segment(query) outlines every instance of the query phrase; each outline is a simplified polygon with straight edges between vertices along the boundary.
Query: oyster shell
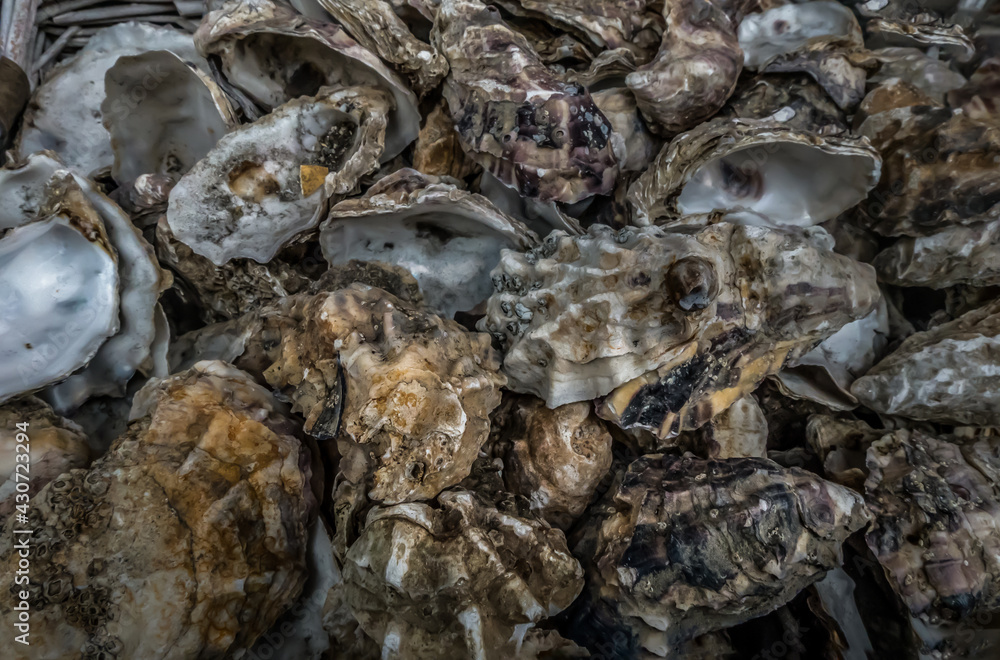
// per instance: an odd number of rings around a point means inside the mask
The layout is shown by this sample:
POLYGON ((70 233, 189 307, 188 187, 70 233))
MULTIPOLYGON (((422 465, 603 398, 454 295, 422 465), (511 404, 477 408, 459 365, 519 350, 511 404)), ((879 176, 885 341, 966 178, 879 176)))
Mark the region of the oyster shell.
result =
POLYGON ((661 141, 650 132, 638 109, 636 99, 628 89, 619 87, 593 92, 592 97, 595 104, 611 123, 612 129, 611 137, 613 150, 623 172, 643 172, 655 158, 661 146, 661 141))
POLYGON ((674 139, 663 149, 655 162, 633 185, 628 198, 635 204, 636 224, 692 224, 692 215, 744 224, 809 226, 826 222, 860 202, 878 182, 882 164, 878 153, 866 139, 841 134, 824 136, 791 128, 776 120, 719 119, 705 124, 674 139))
POLYGON ((496 288, 479 327, 490 331, 506 348, 503 367, 511 389, 539 395, 551 407, 608 395, 599 408, 600 414, 626 428, 637 426, 652 430, 662 439, 696 428, 754 389, 766 376, 779 370, 787 359, 799 357, 847 323, 870 314, 879 297, 873 270, 797 236, 757 227, 744 227, 721 223, 693 233, 667 234, 657 227, 614 229, 596 224, 581 238, 553 232, 538 249, 522 254, 506 251, 492 277, 496 288))
POLYGON ((1000 219, 987 222, 947 227, 927 236, 901 238, 877 255, 872 264, 876 269, 881 281, 900 286, 918 286, 939 289, 962 284, 977 286, 989 286, 1000 285, 1000 219))
POLYGON ((868 137, 883 156, 884 164, 881 179, 862 208, 873 230, 887 236, 922 236, 947 227, 972 224, 1000 217, 1000 177, 993 159, 1000 149, 1000 126, 979 123, 961 113, 949 109, 916 105, 891 109, 871 115, 859 126, 859 132, 868 137))
POLYGON ((433 33, 434 44, 448 58, 451 68, 443 90, 464 148, 475 161, 523 196, 537 198, 543 202, 556 201, 574 203, 596 194, 607 194, 612 190, 618 170, 609 137, 612 127, 585 89, 562 81, 543 64, 525 38, 502 21, 497 10, 474 0, 441 0, 433 33))
POLYGON ((881 84, 893 79, 900 79, 922 91, 938 103, 943 103, 946 97, 951 91, 961 87, 966 83, 965 77, 951 68, 948 62, 928 55, 916 48, 881 48, 871 53, 880 63, 879 69, 868 76, 868 83, 881 84))
POLYGON ((324 89, 316 97, 303 97, 287 103, 252 124, 245 125, 222 137, 213 149, 186 174, 171 191, 166 219, 174 236, 219 267, 235 258, 249 258, 265 264, 293 237, 318 225, 328 197, 345 195, 355 188, 360 177, 377 169, 386 133, 389 98, 376 90, 362 88, 324 89))
POLYGON ((707 458, 724 459, 750 457, 767 458, 768 425, 763 411, 753 396, 748 395, 738 400, 731 406, 696 431, 698 446, 707 458))
POLYGON ((634 461, 574 540, 574 552, 585 559, 590 592, 578 603, 565 630, 568 636, 594 651, 619 631, 624 644, 615 657, 669 657, 685 640, 765 614, 792 599, 799 591, 842 562, 842 541, 870 520, 861 496, 797 468, 787 469, 762 458, 711 460, 650 454, 634 461))
POLYGON ((912 419, 983 426, 1000 426, 1000 371, 996 369, 995 357, 1000 341, 1000 299, 930 330, 912 335, 887 357, 878 363, 863 377, 856 381, 850 390, 862 404, 880 413, 905 417, 912 419))
POLYGON ((503 426, 497 430, 503 461, 503 479, 509 492, 526 498, 533 513, 553 526, 566 530, 582 514, 595 495, 598 486, 612 465, 612 438, 605 425, 594 413, 589 403, 573 403, 549 410, 540 399, 525 397, 515 397, 508 401, 507 397, 499 415, 503 426))
MULTIPOLYGON (((231 367, 217 362, 202 362, 192 370, 146 386, 136 398, 133 425, 89 470, 73 469, 50 483, 31 500, 32 558, 28 600, 32 609, 30 656, 15 650, 15 657, 67 657, 91 651, 125 657, 185 658, 200 654, 238 656, 295 600, 304 583, 308 520, 315 504, 310 488, 309 454, 291 433, 295 427, 268 392, 231 367)), ((10 519, 0 540, 0 561, 12 575, 19 559, 10 519)), ((0 590, 0 618, 13 629, 16 593, 0 590)))
POLYGON ((340 24, 344 26, 361 45, 376 54, 384 61, 393 66, 409 80, 418 93, 422 95, 437 87, 448 71, 448 62, 436 49, 416 38, 404 22, 394 11, 390 3, 385 0, 367 0, 361 3, 344 0, 317 0, 319 4, 340 24))
POLYGON ((967 116, 979 121, 997 123, 1000 116, 1000 107, 998 103, 1000 95, 1000 57, 991 57, 983 61, 965 84, 948 91, 947 99, 950 106, 956 108, 960 107, 967 116))
POLYGON ((365 485, 372 499, 390 504, 431 498, 466 477, 489 433, 488 413, 499 404, 504 377, 498 373, 499 361, 486 334, 470 333, 454 322, 440 318, 377 288, 355 284, 336 292, 288 297, 259 312, 262 329, 253 333, 237 363, 262 374, 269 384, 291 398, 294 411, 304 414, 306 432, 322 439, 337 439, 341 455, 340 471, 354 484, 365 485))
POLYGON ((0 239, 0 301, 5 311, 0 327, 0 360, 4 365, 0 386, 0 402, 21 394, 37 390, 67 377, 90 362, 104 343, 119 330, 119 265, 99 216, 82 193, 69 172, 53 177, 41 218, 12 229, 0 239))
POLYGON ((618 1, 604 0, 496 0, 498 4, 515 14, 523 14, 531 18, 543 18, 560 29, 584 35, 596 47, 606 49, 626 48, 640 51, 643 41, 639 33, 650 23, 647 13, 647 0, 622 0, 618 1))
MULTIPOLYGON (((72 190, 74 210, 100 222, 117 259, 118 267, 117 295, 120 300, 120 309, 116 312, 117 332, 101 344, 93 358, 81 360, 86 367, 50 389, 44 396, 60 413, 67 413, 91 396, 123 394, 127 383, 150 355, 150 348, 156 337, 156 304, 160 294, 170 283, 170 278, 159 266, 149 245, 125 213, 101 192, 93 182, 78 175, 69 173, 50 151, 33 155, 12 169, 0 170, 0 189, 18 201, 0 212, 0 226, 16 226, 35 216, 46 215, 47 198, 54 184, 61 190, 72 190)), ((60 350, 60 359, 78 359, 74 353, 60 350)), ((47 280, 42 276, 31 284, 36 285, 47 280)), ((50 342, 60 337, 58 333, 45 340, 50 342)))
POLYGON ((104 125, 110 135, 115 158, 111 173, 119 184, 130 184, 143 175, 183 175, 210 150, 223 135, 238 125, 235 114, 223 92, 208 76, 170 51, 158 50, 119 58, 105 75, 105 96, 101 109, 104 125), (155 71, 156 84, 151 90, 143 86, 150 78, 155 71), (140 96, 134 92, 139 89, 144 91, 140 96))
POLYGON ((48 483, 63 473, 78 468, 86 468, 91 454, 86 436, 78 425, 58 415, 44 402, 34 397, 25 397, 0 407, 0 527, 17 505, 24 505, 48 483), (17 486, 19 482, 27 482, 27 490, 19 492, 17 486), (19 436, 28 439, 18 443, 19 436))
POLYGON ((363 629, 381 645, 383 658, 502 660, 516 654, 526 633, 539 621, 566 608, 582 590, 582 570, 568 550, 563 534, 543 523, 505 513, 477 500, 472 492, 458 490, 440 494, 436 508, 422 502, 375 508, 369 513, 360 537, 348 550, 344 571, 347 600, 363 629))
POLYGON ((488 298, 492 290, 490 272, 500 260, 500 250, 506 248, 525 250, 538 244, 537 237, 518 221, 503 214, 484 197, 469 193, 436 177, 428 177, 412 169, 403 168, 380 180, 361 197, 342 201, 333 207, 321 227, 320 240, 324 256, 331 265, 338 266, 353 260, 374 261, 402 266, 415 276, 429 308, 447 318, 461 311, 470 311, 488 298))
POLYGON ((821 461, 825 475, 828 479, 862 493, 868 472, 865 462, 868 449, 872 443, 886 435, 889 431, 874 429, 863 421, 848 419, 840 419, 827 415, 814 414, 809 416, 805 433, 808 446, 821 461))
POLYGON ((676 0, 664 3, 663 15, 667 25, 658 54, 652 61, 626 76, 626 84, 633 92, 639 107, 652 129, 669 136, 688 130, 710 117, 722 107, 735 88, 743 63, 743 56, 736 34, 736 25, 744 2, 715 2, 711 0, 676 0))
MULTIPOLYGON (((43 150, 53 150, 65 165, 87 176, 113 164, 114 160, 110 136, 102 123, 101 105, 105 97, 104 76, 121 56, 134 55, 151 50, 167 50, 207 71, 209 66, 196 52, 190 35, 181 31, 142 23, 128 22, 99 30, 75 57, 56 68, 35 91, 25 113, 24 120, 15 145, 15 155, 22 160, 30 154, 43 150)), ((158 70, 153 69, 136 92, 145 93, 150 85, 155 90, 160 81, 158 70)))
POLYGON ((997 578, 1000 537, 994 522, 1000 513, 996 491, 997 478, 1000 473, 1000 439, 995 437, 969 441, 947 436, 937 437, 917 431, 898 430, 873 443, 867 452, 867 463, 871 473, 865 484, 866 498, 875 518, 865 539, 887 575, 890 584, 912 613, 925 622, 972 620, 975 614, 1000 612, 1000 582, 997 578))
POLYGON ((860 27, 852 11, 841 3, 824 0, 774 6, 758 14, 748 14, 740 23, 738 32, 739 42, 744 54, 744 67, 762 72, 788 72, 803 71, 813 76, 836 103, 843 109, 852 109, 861 101, 865 92, 866 71, 852 61, 851 54, 863 50, 864 44, 860 27))
POLYGON ((267 0, 228 0, 221 8, 206 15, 194 38, 198 49, 205 57, 218 56, 222 71, 230 83, 243 91, 264 108, 270 110, 303 95, 314 96, 325 86, 352 86, 377 88, 391 95, 383 160, 394 158, 418 136, 420 119, 416 97, 403 81, 374 55, 359 45, 337 24, 303 17, 289 7, 267 0))
POLYGON ((789 362, 787 366, 775 376, 783 392, 791 396, 806 398, 823 404, 834 410, 847 410, 855 408, 859 404, 849 390, 857 378, 864 375, 882 355, 886 347, 890 330, 888 309, 883 297, 874 310, 865 317, 847 324, 808 353, 789 362))
POLYGON ((414 147, 413 168, 429 176, 448 176, 460 180, 470 176, 480 169, 466 154, 461 145, 460 139, 451 120, 446 102, 442 99, 426 116, 422 127, 414 147))

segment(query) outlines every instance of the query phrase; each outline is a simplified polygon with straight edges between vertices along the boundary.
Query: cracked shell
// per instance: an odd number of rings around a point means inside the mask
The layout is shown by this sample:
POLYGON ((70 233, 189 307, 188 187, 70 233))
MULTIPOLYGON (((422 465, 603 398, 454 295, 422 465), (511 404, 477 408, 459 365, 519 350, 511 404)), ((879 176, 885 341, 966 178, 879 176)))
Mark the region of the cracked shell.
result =
POLYGON ((574 553, 584 559, 590 592, 578 602, 566 633, 578 642, 597 651, 600 641, 622 631, 628 651, 617 657, 640 657, 640 649, 653 657, 670 657, 684 641, 767 613, 792 599, 796 594, 842 562, 842 542, 870 520, 861 495, 797 468, 786 469, 765 458, 713 460, 650 454, 633 462, 573 541, 574 553))
POLYGON ((47 484, 63 473, 78 468, 87 468, 91 454, 87 438, 81 428, 75 423, 58 415, 43 401, 34 397, 26 397, 0 406, 0 528, 18 504, 17 494, 26 492, 32 498, 47 484), (16 475, 18 459, 24 452, 18 450, 19 440, 28 434, 29 457, 27 463, 30 467, 30 478, 27 482, 27 491, 19 491, 16 485, 24 480, 16 475))
POLYGON ((225 95, 216 83, 197 68, 170 51, 158 50, 131 56, 121 56, 105 75, 105 96, 101 109, 104 125, 110 135, 114 159, 111 174, 120 185, 129 185, 143 175, 167 175, 178 177, 184 174, 203 158, 223 135, 238 125, 237 118, 225 95), (156 86, 148 88, 151 72, 155 72, 156 86), (139 100, 134 100, 137 88, 145 92, 139 100))
POLYGON ((383 161, 395 157, 417 137, 420 119, 416 97, 403 81, 373 54, 358 44, 336 23, 311 19, 299 14, 290 7, 267 0, 229 0, 219 9, 207 14, 194 37, 198 49, 205 57, 218 56, 223 73, 230 83, 244 92, 267 111, 299 97, 316 95, 324 86, 341 87, 355 86, 377 88, 391 95, 383 161))
POLYGON ((505 349, 503 368, 512 390, 539 395, 551 407, 608 395, 599 408, 600 415, 624 427, 650 428, 662 439, 697 428, 749 392, 791 358, 804 354, 841 327, 870 313, 880 297, 872 268, 836 254, 798 234, 721 223, 693 232, 668 234, 656 227, 615 229, 594 224, 582 238, 553 232, 541 247, 524 254, 507 251, 493 275, 495 289, 479 327, 493 333, 505 349))
POLYGON ((900 416, 911 419, 980 426, 1000 426, 1000 373, 997 369, 995 356, 1000 348, 1000 301, 994 301, 984 307, 970 311, 956 319, 927 331, 911 335, 895 351, 875 365, 865 376, 856 381, 850 390, 862 404, 882 414, 900 416))
POLYGON ((581 566, 568 550, 563 534, 543 523, 504 513, 478 500, 472 492, 458 490, 440 494, 437 509, 421 502, 372 509, 359 539, 350 547, 344 567, 347 599, 362 628, 382 646, 382 658, 465 660, 500 660, 515 656, 526 634, 538 622, 563 610, 576 598, 583 586, 581 566))
POLYGON ((415 276, 429 308, 449 319, 457 312, 470 312, 489 297, 492 290, 490 272, 499 261, 501 249, 526 250, 538 244, 537 236, 521 223, 501 212, 485 197, 464 191, 448 181, 424 175, 410 168, 403 168, 380 180, 361 197, 344 200, 333 207, 321 227, 320 240, 324 257, 334 267, 353 260, 374 261, 404 267, 415 276))
POLYGON ((743 65, 743 55, 737 38, 735 21, 742 8, 742 2, 725 3, 708 0, 678 0, 664 3, 663 15, 667 25, 659 51, 653 61, 626 75, 626 84, 633 92, 640 109, 648 121, 651 129, 669 136, 688 130, 712 116, 721 108, 734 90, 743 65))
MULTIPOLYGON (((314 510, 308 453, 292 434, 295 425, 269 393, 229 365, 203 361, 192 370, 149 384, 136 397, 130 429, 89 470, 73 469, 47 485, 31 502, 34 554, 29 587, 33 636, 29 654, 15 649, 13 658, 74 657, 93 649, 112 656, 173 658, 239 656, 297 597, 305 580, 308 520, 314 510)), ((0 543, 0 563, 13 572, 18 558, 9 520, 0 543)), ((11 627, 16 616, 13 593, 0 591, 0 618, 11 627)))
POLYGON ((192 62, 204 71, 208 70, 207 62, 196 53, 191 36, 181 31, 143 23, 127 22, 99 30, 75 57, 53 70, 36 90, 26 110, 22 128, 19 132, 14 152, 21 160, 38 151, 47 150, 55 152, 66 165, 85 176, 90 176, 112 165, 114 160, 110 136, 102 123, 101 105, 105 97, 105 74, 121 56, 134 55, 152 50, 169 50, 185 61, 192 62))
POLYGON ((973 619, 977 613, 995 614, 1000 608, 1000 536, 995 523, 1000 511, 996 487, 1000 471, 1000 439, 993 437, 965 441, 953 436, 934 437, 918 431, 899 430, 873 443, 867 451, 867 465, 871 472, 865 484, 866 498, 875 518, 866 538, 867 544, 879 561, 891 585, 913 615, 928 623, 973 619))
POLYGON ((318 226, 328 198, 341 197, 353 190, 362 176, 376 170, 383 152, 389 100, 382 92, 365 88, 323 89, 316 97, 303 97, 286 103, 252 124, 245 125, 222 137, 212 150, 177 182, 170 194, 166 217, 173 236, 219 267, 236 258, 248 258, 265 264, 295 236, 318 226))
POLYGON ((882 163, 878 153, 867 139, 838 134, 825 136, 792 128, 772 119, 761 121, 734 118, 714 120, 676 138, 665 147, 651 166, 629 189, 629 198, 636 207, 636 224, 678 225, 718 218, 731 222, 769 226, 810 226, 828 221, 860 202, 879 181, 882 163))
POLYGON ((502 21, 498 10, 474 0, 443 0, 438 11, 433 34, 434 43, 450 61, 451 71, 445 80, 444 95, 464 148, 474 160, 522 196, 572 204, 597 194, 609 194, 619 172, 609 137, 612 126, 583 87, 565 83, 544 65, 525 38, 502 21))
POLYGON ((488 335, 468 332, 460 326, 377 288, 355 284, 336 292, 288 297, 259 311, 263 329, 252 334, 237 364, 262 373, 268 384, 286 394, 305 419, 305 431, 320 439, 337 439, 342 457, 340 469, 352 483, 363 485, 373 500, 391 503, 430 499, 466 477, 489 433, 488 415, 500 402, 500 388, 506 383, 488 335))

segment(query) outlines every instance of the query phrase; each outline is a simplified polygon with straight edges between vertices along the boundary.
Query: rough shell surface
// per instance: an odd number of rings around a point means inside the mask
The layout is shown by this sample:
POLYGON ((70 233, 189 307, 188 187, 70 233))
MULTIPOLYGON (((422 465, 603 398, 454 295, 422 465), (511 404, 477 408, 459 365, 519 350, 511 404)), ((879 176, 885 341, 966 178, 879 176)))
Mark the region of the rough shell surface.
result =
POLYGON ((736 34, 736 12, 740 10, 741 2, 726 3, 709 0, 678 0, 664 3, 663 14, 667 25, 658 54, 651 62, 627 75, 626 83, 635 95, 639 107, 653 129, 670 136, 692 128, 712 115, 722 107, 735 88, 743 63, 743 56, 736 34))
POLYGON ((911 237, 902 237, 877 255, 872 264, 878 272, 880 280, 898 286, 915 286, 939 289, 964 284, 975 286, 991 286, 1000 285, 1000 219, 981 223, 945 227, 929 236, 911 237))
POLYGON ((359 539, 351 546, 343 569, 349 604, 365 631, 382 645, 383 657, 398 658, 460 660, 499 660, 514 656, 525 634, 536 623, 563 610, 576 598, 583 586, 581 566, 567 549, 564 535, 545 524, 504 513, 476 499, 475 494, 465 491, 449 491, 438 496, 438 509, 422 502, 372 509, 359 539))
POLYGON ((24 505, 48 483, 63 473, 78 468, 87 468, 91 454, 86 436, 78 425, 58 415, 44 402, 34 397, 26 397, 0 406, 0 526, 19 504, 24 505), (18 494, 17 483, 25 481, 27 475, 28 490, 18 494), (18 449, 19 444, 31 450, 18 449))
POLYGON ((612 438, 603 421, 598 418, 589 403, 573 403, 549 410, 541 400, 531 397, 512 397, 509 402, 505 397, 502 419, 493 422, 502 426, 498 430, 503 462, 503 476, 507 491, 524 497, 529 501, 531 511, 550 524, 565 530, 581 515, 594 497, 598 486, 608 473, 612 463, 612 438))
MULTIPOLYGON (((93 649, 117 657, 187 658, 200 654, 239 655, 296 599, 304 581, 308 520, 315 505, 309 485, 309 455, 293 435, 294 425, 267 391, 252 383, 244 374, 223 363, 203 362, 192 370, 152 384, 139 394, 133 411, 137 419, 111 449, 87 470, 75 469, 52 481, 31 502, 34 553, 29 587, 33 634, 31 647, 9 649, 14 658, 73 657, 93 649)), ((0 561, 12 575, 19 559, 10 518, 0 541, 0 561)), ((0 617, 11 629, 16 618, 14 593, 5 589, 0 594, 0 617)))
POLYGON ((445 80, 444 95, 463 145, 472 158, 508 186, 516 189, 521 195, 545 201, 576 202, 596 194, 609 193, 619 171, 609 138, 612 127, 585 88, 563 82, 544 65, 525 38, 503 22, 497 10, 474 0, 442 0, 434 27, 434 43, 450 61, 451 71, 445 80))
POLYGON ((656 227, 615 229, 595 224, 584 237, 570 237, 554 231, 539 248, 523 254, 507 251, 493 276, 496 289, 481 325, 501 341, 505 351, 503 368, 512 390, 537 394, 551 407, 611 394, 599 408, 601 415, 625 427, 650 428, 662 439, 698 427, 753 389, 791 357, 798 357, 847 323, 869 314, 880 297, 872 269, 815 245, 802 236, 756 227, 742 227, 722 223, 693 232, 668 234, 656 227))
POLYGON ((973 310, 952 321, 909 337, 892 353, 852 385, 852 392, 862 404, 880 413, 905 417, 910 419, 982 426, 1000 426, 1000 373, 995 366, 995 357, 1000 349, 1000 301, 994 301, 984 307, 973 310))
POLYGON ((871 473, 865 484, 866 498, 875 518, 865 539, 885 571, 891 586, 914 615, 926 620, 960 620, 984 613, 995 614, 1000 608, 1000 565, 1000 535, 995 522, 1000 512, 996 486, 1000 471, 1000 441, 997 437, 967 440, 947 436, 937 437, 917 431, 899 430, 873 443, 867 452, 867 464, 871 473))
POLYGON ((364 485, 372 499, 390 504, 429 499, 466 477, 489 433, 489 414, 500 402, 500 387, 506 384, 487 334, 470 333, 457 324, 407 303, 380 289, 356 284, 337 292, 289 297, 259 312, 264 328, 254 334, 238 364, 256 364, 270 385, 286 393, 306 419, 305 431, 320 439, 337 439, 342 458, 339 469, 355 484, 364 485))
POLYGON ((654 657, 671 657, 681 642, 774 610, 841 562, 843 540, 869 522, 869 515, 860 495, 797 468, 787 469, 762 458, 711 460, 651 454, 633 462, 574 542, 574 552, 584 558, 592 590, 581 602, 568 632, 576 640, 597 650, 601 639, 612 639, 615 632, 626 632, 621 657, 638 657, 639 648, 654 657))

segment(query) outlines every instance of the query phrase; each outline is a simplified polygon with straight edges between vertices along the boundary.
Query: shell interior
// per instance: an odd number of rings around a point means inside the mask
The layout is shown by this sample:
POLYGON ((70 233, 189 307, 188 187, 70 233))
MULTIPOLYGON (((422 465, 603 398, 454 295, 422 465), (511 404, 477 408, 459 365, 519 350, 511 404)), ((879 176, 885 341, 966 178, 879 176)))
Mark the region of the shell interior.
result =
POLYGON ((118 275, 116 261, 105 245, 88 238, 87 230, 65 215, 55 215, 11 230, 0 242, 0 296, 5 312, 0 321, 0 361, 6 366, 0 374, 0 401, 21 393, 37 389, 65 377, 86 364, 108 337, 118 330, 118 275))
POLYGON ((779 56, 794 53, 816 39, 846 35, 858 31, 857 21, 849 8, 837 2, 820 1, 778 6, 758 14, 751 14, 741 22, 738 31, 739 42, 744 54, 745 67, 758 68, 779 56))
POLYGON ((709 160, 696 170, 684 187, 677 201, 677 208, 683 214, 724 212, 727 221, 744 224, 769 224, 807 226, 833 218, 865 197, 872 166, 871 158, 847 153, 833 153, 804 144, 776 141, 768 144, 743 148, 709 160))

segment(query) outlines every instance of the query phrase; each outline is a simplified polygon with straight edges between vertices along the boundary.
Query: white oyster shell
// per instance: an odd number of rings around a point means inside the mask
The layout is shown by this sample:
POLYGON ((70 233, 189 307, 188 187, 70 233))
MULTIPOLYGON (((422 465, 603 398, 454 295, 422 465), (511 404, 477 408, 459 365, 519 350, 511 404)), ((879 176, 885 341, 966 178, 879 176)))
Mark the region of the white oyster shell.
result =
POLYGON ((881 171, 881 158, 867 139, 838 135, 821 136, 789 128, 779 122, 742 119, 717 119, 679 136, 664 147, 657 159, 629 190, 629 198, 635 206, 637 224, 688 224, 695 220, 687 216, 716 217, 728 222, 765 226, 810 226, 828 221, 863 200, 878 181, 881 171))
POLYGON ((876 308, 867 316, 846 325, 807 354, 793 361, 775 377, 779 382, 782 392, 788 395, 815 401, 836 410, 846 410, 856 408, 858 401, 849 391, 854 381, 865 374, 882 354, 888 342, 889 328, 889 316, 885 299, 881 298, 876 308))
POLYGON ((351 260, 376 261, 402 266, 414 275, 430 308, 448 318, 460 311, 471 311, 492 293, 490 271, 497 265, 503 248, 526 249, 537 244, 537 237, 518 221, 503 214, 484 197, 467 192, 447 182, 404 168, 381 180, 360 198, 343 201, 333 207, 321 230, 320 241, 324 256, 331 265, 343 265, 351 260))
POLYGON ((289 239, 319 224, 326 199, 332 194, 344 194, 353 189, 359 177, 377 168, 385 134, 388 98, 380 91, 352 88, 339 90, 326 89, 315 97, 303 97, 287 103, 252 124, 242 126, 227 135, 179 181, 170 194, 166 218, 175 237, 218 266, 236 258, 250 258, 262 263, 269 261, 289 239))
POLYGON ((92 210, 80 206, 79 190, 66 208, 55 208, 53 215, 13 229, 0 240, 0 299, 4 312, 0 325, 0 361, 5 366, 0 375, 0 401, 41 388, 66 377, 89 362, 104 342, 118 330, 118 268, 100 220, 92 210))
POLYGON ((267 0, 229 0, 222 8, 207 14, 195 36, 197 47, 206 57, 216 55, 228 80, 268 110, 303 95, 314 95, 323 86, 367 86, 381 89, 391 94, 393 101, 383 161, 395 157, 418 136, 420 119, 416 96, 398 76, 369 51, 358 44, 336 23, 303 17, 289 7, 267 0))
POLYGON ((744 66, 754 70, 764 68, 769 62, 780 56, 793 54, 811 45, 818 44, 841 43, 859 47, 864 45, 860 27, 852 11, 841 3, 825 0, 818 1, 780 5, 760 13, 747 15, 741 22, 738 29, 739 42, 744 54, 744 66))
POLYGON ((105 76, 105 99, 101 106, 104 124, 110 134, 115 158, 111 175, 121 184, 129 184, 145 174, 183 175, 214 146, 221 137, 238 124, 234 111, 219 86, 198 69, 170 51, 159 50, 119 58, 105 76), (143 86, 150 78, 155 71, 156 83, 151 90, 143 86), (137 88, 145 92, 140 95, 136 94, 137 88))
MULTIPOLYGON (((59 412, 66 413, 91 396, 123 394, 126 383, 150 355, 150 347, 156 335, 156 303, 161 291, 169 285, 169 276, 160 269, 151 247, 123 211, 97 189, 93 182, 74 173, 71 184, 78 187, 88 205, 100 219, 118 261, 118 286, 120 303, 118 332, 104 343, 85 369, 52 387, 44 396, 59 412)), ((17 202, 0 211, 0 226, 17 226, 37 215, 46 203, 48 182, 71 175, 51 153, 43 152, 29 156, 26 162, 10 170, 0 170, 0 191, 11 194, 17 202)))
MULTIPOLYGON (((110 137, 102 122, 101 105, 105 97, 104 77, 106 72, 121 56, 138 54, 150 50, 170 50, 186 61, 193 62, 207 71, 208 64, 197 55, 191 35, 177 30, 129 21, 101 30, 94 35, 76 56, 53 71, 36 91, 26 111, 24 123, 14 152, 21 158, 42 150, 55 151, 66 165, 87 176, 113 164, 114 159, 110 137)), ((160 83, 156 69, 150 71, 135 95, 138 96, 160 83)))

